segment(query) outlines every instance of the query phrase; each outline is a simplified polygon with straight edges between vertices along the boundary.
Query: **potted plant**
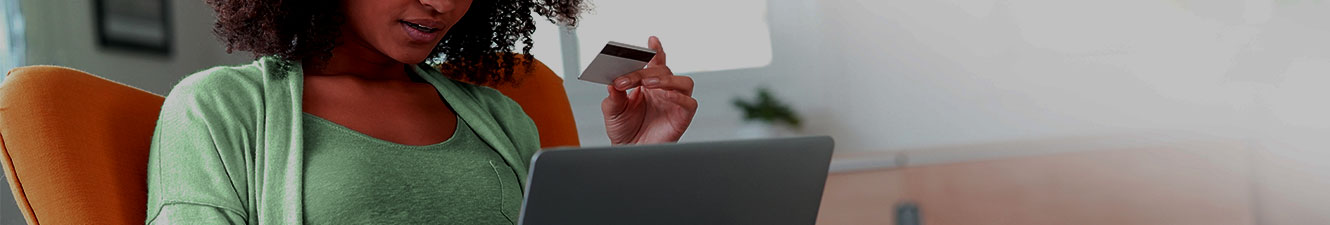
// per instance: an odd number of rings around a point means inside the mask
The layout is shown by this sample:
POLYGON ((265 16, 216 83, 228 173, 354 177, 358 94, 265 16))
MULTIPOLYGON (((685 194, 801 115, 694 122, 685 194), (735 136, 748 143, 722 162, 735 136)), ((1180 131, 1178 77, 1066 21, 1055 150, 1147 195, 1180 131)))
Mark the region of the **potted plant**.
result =
POLYGON ((732 103, 736 107, 743 113, 744 124, 739 130, 737 135, 741 138, 765 138, 785 136, 793 134, 795 131, 801 128, 801 121, 798 115, 787 105, 775 97, 767 87, 758 87, 756 98, 752 99, 735 98, 732 103))

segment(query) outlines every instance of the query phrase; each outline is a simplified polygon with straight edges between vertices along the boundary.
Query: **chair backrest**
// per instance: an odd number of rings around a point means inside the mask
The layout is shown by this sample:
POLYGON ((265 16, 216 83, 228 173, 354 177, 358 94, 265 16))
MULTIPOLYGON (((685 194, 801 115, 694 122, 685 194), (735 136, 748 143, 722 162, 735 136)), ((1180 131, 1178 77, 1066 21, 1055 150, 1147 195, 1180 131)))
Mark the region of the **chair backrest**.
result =
POLYGON ((515 84, 501 84, 488 86, 498 90, 518 103, 538 127, 542 148, 559 147, 576 147, 580 144, 573 113, 563 84, 564 80, 539 60, 533 60, 528 71, 523 67, 515 68, 514 76, 519 78, 515 84))
POLYGON ((163 97, 72 69, 52 66, 30 66, 11 70, 0 89, 0 154, 14 198, 29 224, 127 224, 142 224, 146 209, 146 167, 151 138, 163 97))
MULTIPOLYGON (((164 97, 73 69, 53 66, 29 66, 11 70, 0 86, 0 159, 14 197, 29 224, 143 224, 146 209, 146 165, 154 127, 164 97)), ((578 146, 578 139, 571 109, 560 78, 541 62, 534 62, 531 72, 515 75, 523 78, 519 84, 499 85, 494 87, 519 103, 536 124, 540 133, 542 147, 578 146)))

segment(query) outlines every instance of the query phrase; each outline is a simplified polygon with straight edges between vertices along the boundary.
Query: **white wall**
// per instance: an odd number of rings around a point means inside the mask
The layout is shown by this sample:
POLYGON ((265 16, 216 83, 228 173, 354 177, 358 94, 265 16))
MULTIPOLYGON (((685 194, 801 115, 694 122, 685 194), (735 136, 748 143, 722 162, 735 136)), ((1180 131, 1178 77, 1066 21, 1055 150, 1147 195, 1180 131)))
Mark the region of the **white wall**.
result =
MULTIPOLYGON (((852 96, 875 96, 877 104, 842 118, 862 125, 848 127, 851 139, 866 148, 886 149, 1126 132, 1145 130, 1178 130, 1226 136, 1248 136, 1271 106, 1265 92, 1297 89, 1285 79, 1330 71, 1327 64, 1330 43, 1315 40, 1330 40, 1329 16, 1298 10, 1315 7, 1329 9, 1325 3, 1281 3, 1250 1, 1170 1, 1148 0, 1103 1, 1087 0, 979 1, 824 1, 828 25, 841 32, 840 49, 848 56, 844 65, 848 78, 842 87, 852 96), (1289 71, 1289 67, 1313 67, 1305 71, 1289 71)), ((1327 110, 1326 105, 1308 101, 1294 103, 1297 110, 1327 110)))
POLYGON ((26 32, 28 48, 27 65, 50 64, 72 67, 162 95, 169 92, 170 88, 184 76, 200 70, 219 65, 245 63, 251 60, 248 53, 226 54, 223 47, 212 34, 213 12, 202 0, 170 0, 173 35, 173 53, 170 58, 115 49, 105 49, 98 46, 95 32, 93 0, 22 0, 20 4, 27 24, 26 32))

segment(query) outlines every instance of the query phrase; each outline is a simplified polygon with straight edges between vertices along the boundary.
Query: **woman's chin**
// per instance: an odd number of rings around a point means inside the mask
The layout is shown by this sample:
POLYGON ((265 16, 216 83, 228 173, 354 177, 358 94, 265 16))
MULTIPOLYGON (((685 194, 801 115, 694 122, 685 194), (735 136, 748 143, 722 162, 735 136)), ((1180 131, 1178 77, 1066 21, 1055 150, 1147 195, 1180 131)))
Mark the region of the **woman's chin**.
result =
POLYGON ((404 64, 418 64, 427 60, 430 56, 437 44, 423 44, 396 42, 392 42, 388 43, 384 43, 380 45, 376 45, 380 53, 404 64))
POLYGON ((402 63, 412 65, 419 64, 425 61, 428 57, 430 53, 414 53, 412 54, 404 54, 392 55, 391 57, 395 60, 402 63))

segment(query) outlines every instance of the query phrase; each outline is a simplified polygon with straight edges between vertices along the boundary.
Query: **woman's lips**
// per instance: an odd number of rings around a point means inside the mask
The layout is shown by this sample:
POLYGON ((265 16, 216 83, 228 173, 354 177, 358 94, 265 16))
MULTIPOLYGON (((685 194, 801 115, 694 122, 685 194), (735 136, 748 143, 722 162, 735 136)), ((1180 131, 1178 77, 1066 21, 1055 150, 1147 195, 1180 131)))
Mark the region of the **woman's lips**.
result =
POLYGON ((401 21, 402 27, 407 36, 415 43, 428 43, 436 41, 442 33, 440 28, 406 21, 401 21))

